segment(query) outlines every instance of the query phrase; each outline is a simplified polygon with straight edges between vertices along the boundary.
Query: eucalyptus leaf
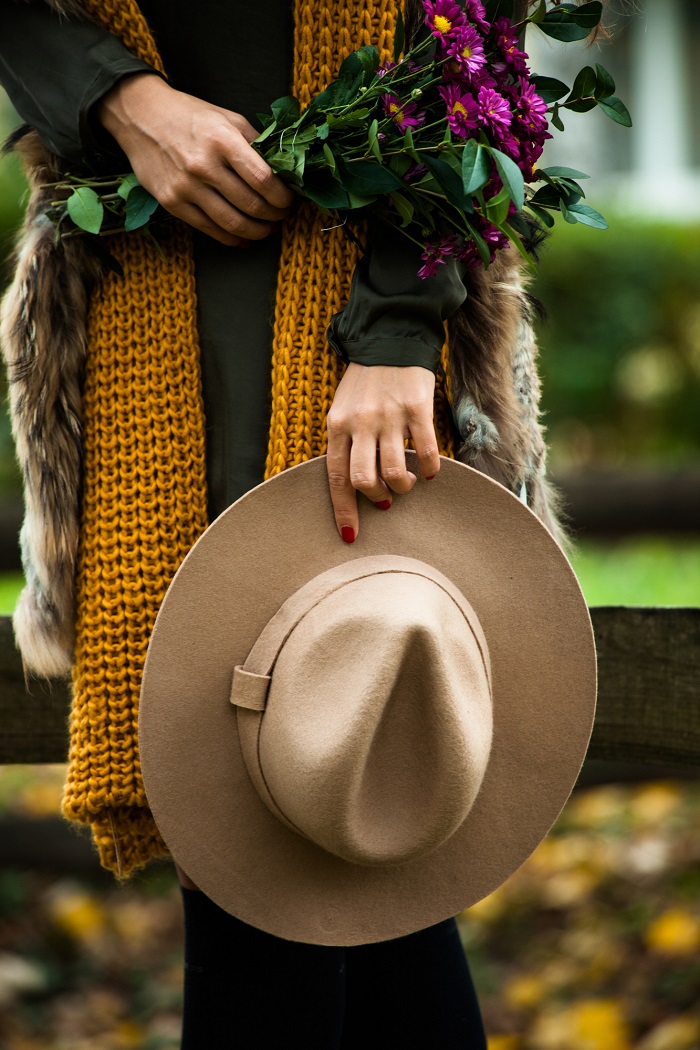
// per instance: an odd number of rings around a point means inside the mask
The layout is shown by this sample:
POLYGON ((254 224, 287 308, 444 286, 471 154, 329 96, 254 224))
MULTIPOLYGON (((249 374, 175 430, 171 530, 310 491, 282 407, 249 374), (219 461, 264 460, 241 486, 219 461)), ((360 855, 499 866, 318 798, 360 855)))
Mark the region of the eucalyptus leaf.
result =
POLYGON ((585 66, 577 75, 574 81, 569 97, 563 105, 567 105, 571 101, 589 97, 593 97, 596 89, 597 79, 595 70, 590 66, 585 66))
POLYGON ((67 212, 76 226, 85 231, 94 234, 99 234, 104 213, 104 207, 97 193, 89 187, 77 187, 67 200, 66 205, 67 212))
POLYGON ((613 95, 615 91, 615 81, 609 72, 603 67, 596 62, 596 82, 595 95, 598 100, 606 99, 613 95))
POLYGON ((537 10, 529 16, 529 21, 534 24, 538 24, 542 21, 546 14, 547 10, 546 0, 540 0, 537 10))
POLYGON ((135 187, 140 185, 138 178, 133 172, 131 172, 121 180, 117 192, 120 197, 125 200, 127 199, 130 193, 135 187))
POLYGON ((348 194, 349 204, 349 208, 353 210, 363 208, 376 202, 378 196, 374 195, 362 195, 350 192, 348 194))
POLYGON ((390 198, 396 210, 402 219, 401 224, 402 228, 407 227, 413 218, 415 209, 413 205, 403 194, 395 192, 390 194, 390 198))
POLYGON ((547 104, 552 103, 557 101, 569 93, 569 87, 561 81, 553 78, 542 76, 533 76, 531 79, 537 93, 547 104))
POLYGON ((462 152, 462 174, 464 194, 470 196, 487 182, 491 173, 491 163, 488 151, 473 139, 469 139, 462 152))
POLYGON ((598 100, 597 104, 604 113, 620 125, 627 127, 632 127, 632 119, 624 103, 618 98, 613 95, 603 100, 598 100))
POLYGON ((555 104, 551 119, 551 124, 560 131, 563 132, 565 131, 565 127, 562 120, 560 115, 559 104, 555 104))
POLYGON ((562 4, 548 11, 545 17, 539 24, 539 28, 545 33, 554 39, 564 42, 585 39, 600 21, 602 14, 602 5, 599 0, 579 6, 571 4, 562 4))
POLYGON ((522 209, 524 201, 524 180, 523 175, 516 163, 509 156, 492 147, 490 151, 502 181, 518 211, 522 209))
POLYGON ((126 209, 125 230, 130 232, 145 225, 158 207, 158 201, 142 186, 136 186, 130 193, 126 202, 126 209))
POLYGON ((601 229, 608 229, 608 223, 600 213, 591 207, 583 204, 575 203, 567 206, 569 214, 574 215, 576 221, 594 228, 601 229))

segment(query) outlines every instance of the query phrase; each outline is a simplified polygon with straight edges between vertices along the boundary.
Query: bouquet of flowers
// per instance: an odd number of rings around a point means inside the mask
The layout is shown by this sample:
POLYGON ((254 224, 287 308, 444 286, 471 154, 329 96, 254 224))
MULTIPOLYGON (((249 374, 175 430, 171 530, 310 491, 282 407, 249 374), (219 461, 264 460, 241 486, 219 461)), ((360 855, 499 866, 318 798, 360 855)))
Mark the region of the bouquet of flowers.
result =
MULTIPOLYGON (((575 169, 536 166, 551 126, 563 132, 562 111, 582 112, 598 107, 618 123, 631 127, 629 112, 615 94, 614 80, 601 65, 584 67, 570 88, 559 80, 532 74, 519 44, 528 23, 558 41, 585 39, 601 21, 602 5, 598 0, 580 5, 542 0, 523 21, 511 25, 513 0, 422 0, 425 22, 404 54, 404 25, 399 14, 393 60, 382 65, 376 47, 362 47, 345 58, 337 78, 303 110, 292 95, 273 102, 270 114, 258 114, 264 129, 253 144, 274 171, 299 193, 336 218, 354 238, 349 221, 369 210, 422 247, 420 277, 427 278, 452 255, 469 266, 489 265, 497 251, 511 242, 529 263, 534 233, 542 226, 551 227, 555 211, 567 221, 606 229, 604 217, 587 204, 579 180, 589 177, 575 169)), ((64 234, 80 229, 95 233, 137 229, 149 223, 158 204, 132 174, 109 180, 80 180, 71 186, 67 200, 55 204, 50 214, 64 234)))

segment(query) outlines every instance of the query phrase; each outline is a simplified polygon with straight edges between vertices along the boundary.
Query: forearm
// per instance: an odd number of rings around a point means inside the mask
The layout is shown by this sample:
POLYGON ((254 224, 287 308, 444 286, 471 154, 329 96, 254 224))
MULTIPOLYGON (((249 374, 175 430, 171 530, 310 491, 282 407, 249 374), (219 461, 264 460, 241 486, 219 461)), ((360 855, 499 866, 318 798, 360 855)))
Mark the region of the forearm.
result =
POLYGON ((0 80, 20 116, 35 128, 47 147, 73 164, 80 165, 94 161, 96 153, 109 152, 111 144, 106 135, 101 135, 93 120, 93 108, 96 102, 125 75, 138 72, 155 73, 148 65, 133 57, 113 35, 90 22, 61 19, 43 2, 0 0, 0 80))

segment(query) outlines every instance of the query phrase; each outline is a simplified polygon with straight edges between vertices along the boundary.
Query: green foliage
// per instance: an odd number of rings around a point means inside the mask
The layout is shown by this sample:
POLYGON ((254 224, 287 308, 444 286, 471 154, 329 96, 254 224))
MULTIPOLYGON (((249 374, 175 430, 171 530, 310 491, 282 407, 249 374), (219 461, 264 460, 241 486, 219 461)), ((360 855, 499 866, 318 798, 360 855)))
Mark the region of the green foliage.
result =
POLYGON ((700 238, 697 228, 642 224, 616 217, 605 235, 575 231, 561 224, 544 247, 534 292, 543 303, 549 318, 540 328, 545 416, 555 460, 572 465, 641 463, 670 464, 700 454, 700 238))

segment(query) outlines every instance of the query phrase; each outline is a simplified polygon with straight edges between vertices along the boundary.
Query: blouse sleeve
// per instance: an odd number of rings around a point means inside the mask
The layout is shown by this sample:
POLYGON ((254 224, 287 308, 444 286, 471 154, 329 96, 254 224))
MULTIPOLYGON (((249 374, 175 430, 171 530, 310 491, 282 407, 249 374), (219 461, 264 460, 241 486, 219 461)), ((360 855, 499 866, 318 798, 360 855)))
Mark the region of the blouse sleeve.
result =
POLYGON ((358 263, 353 278, 349 301, 343 310, 333 317, 326 336, 332 347, 344 360, 369 365, 377 364, 407 366, 418 365, 436 372, 445 338, 444 321, 456 311, 466 297, 466 289, 462 280, 463 266, 452 259, 439 267, 435 275, 422 279, 416 275, 421 265, 420 249, 400 232, 377 222, 372 228, 368 249, 358 263))
POLYGON ((45 4, 36 0, 0 0, 0 80, 21 118, 35 128, 48 148, 71 163, 81 165, 122 156, 114 142, 91 117, 91 108, 124 75, 140 72, 156 72, 152 67, 131 55, 114 35, 88 21, 62 19, 45 4))

